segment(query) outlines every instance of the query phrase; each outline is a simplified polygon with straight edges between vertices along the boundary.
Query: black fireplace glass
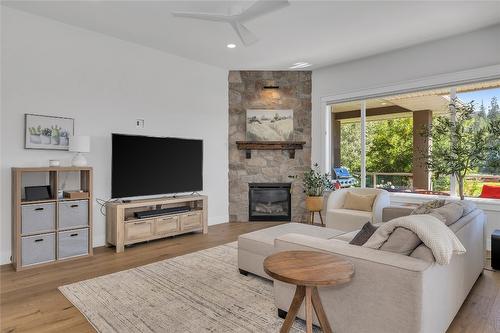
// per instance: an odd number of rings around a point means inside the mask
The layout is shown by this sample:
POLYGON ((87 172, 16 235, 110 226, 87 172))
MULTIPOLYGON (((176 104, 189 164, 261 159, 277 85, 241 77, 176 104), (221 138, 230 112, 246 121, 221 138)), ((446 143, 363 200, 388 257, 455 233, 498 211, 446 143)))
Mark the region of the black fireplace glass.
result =
POLYGON ((249 186, 249 221, 291 221, 291 183, 251 183, 249 186))

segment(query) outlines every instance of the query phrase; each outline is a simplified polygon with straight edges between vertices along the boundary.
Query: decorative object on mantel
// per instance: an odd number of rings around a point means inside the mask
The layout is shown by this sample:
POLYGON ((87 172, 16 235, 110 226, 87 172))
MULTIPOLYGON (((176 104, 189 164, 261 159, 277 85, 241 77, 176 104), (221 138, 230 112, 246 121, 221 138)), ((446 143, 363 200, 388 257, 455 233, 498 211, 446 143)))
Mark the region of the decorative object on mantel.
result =
POLYGON ((74 157, 72 161, 73 166, 81 167, 87 165, 87 161, 85 157, 84 157, 82 153, 86 153, 90 152, 90 136, 71 136, 69 146, 69 151, 78 153, 74 157))
MULTIPOLYGON (((316 212, 319 214, 322 227, 324 224, 321 213, 323 207, 324 201, 323 193, 327 190, 334 191, 335 189, 333 182, 330 179, 330 175, 327 173, 321 173, 319 166, 316 162, 315 165, 303 174, 303 183, 304 191, 306 194, 306 207, 310 213, 310 224, 314 224, 314 215, 316 212)), ((296 176, 288 176, 291 178, 299 178, 296 176)))
POLYGON ((35 149, 58 150, 68 150, 68 137, 74 134, 74 119, 72 118, 59 117, 33 114, 25 114, 25 149, 35 149))
POLYGON ((288 151, 291 159, 295 158, 295 149, 303 149, 303 145, 307 142, 303 141, 236 141, 237 147, 240 150, 246 150, 246 158, 249 159, 251 158, 251 150, 277 150, 288 151))
POLYGON ((293 139, 293 110, 258 110, 248 109, 246 115, 246 138, 250 141, 287 141, 293 139))

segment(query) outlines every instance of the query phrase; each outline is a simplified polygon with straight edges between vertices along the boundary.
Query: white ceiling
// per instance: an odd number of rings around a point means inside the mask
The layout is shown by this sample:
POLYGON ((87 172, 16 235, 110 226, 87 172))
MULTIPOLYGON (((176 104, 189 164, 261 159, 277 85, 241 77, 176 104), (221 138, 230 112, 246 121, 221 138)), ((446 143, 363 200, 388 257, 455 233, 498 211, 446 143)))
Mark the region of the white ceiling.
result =
POLYGON ((241 9, 251 5, 252 1, 94 1, 2 1, 4 5, 133 42, 208 64, 228 69, 286 69, 294 63, 301 61, 312 63, 314 68, 347 61, 454 35, 500 23, 500 1, 483 2, 479 1, 462 2, 446 1, 439 2, 397 1, 290 1, 290 6, 249 21, 245 25, 261 39, 255 44, 247 47, 243 46, 228 24, 173 17, 171 11, 199 11, 227 13, 229 9, 241 9), (234 43, 238 46, 234 49, 226 48, 226 43, 234 43))

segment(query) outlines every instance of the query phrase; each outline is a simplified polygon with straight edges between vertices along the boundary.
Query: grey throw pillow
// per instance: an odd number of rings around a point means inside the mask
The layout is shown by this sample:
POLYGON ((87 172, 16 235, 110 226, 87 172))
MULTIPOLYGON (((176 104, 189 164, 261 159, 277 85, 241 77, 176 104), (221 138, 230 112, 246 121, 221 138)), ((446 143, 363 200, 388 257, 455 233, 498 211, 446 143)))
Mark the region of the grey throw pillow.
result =
POLYGON ((412 211, 411 215, 420 214, 426 214, 430 213, 432 209, 438 208, 444 206, 445 204, 445 200, 437 199, 438 200, 434 200, 423 203, 418 206, 412 211))
POLYGON ((463 211, 464 210, 463 206, 462 206, 457 203, 450 203, 435 209, 431 209, 431 213, 437 213, 445 218, 445 224, 448 226, 454 223, 459 219, 462 217, 463 211))
POLYGON ((423 242, 420 239, 417 234, 410 230, 402 227, 397 227, 382 246, 381 245, 380 250, 385 251, 397 253, 408 256, 423 242))
POLYGON ((433 254, 429 247, 422 243, 410 254, 410 256, 416 258, 429 262, 435 262, 435 259, 433 254))
POLYGON ((377 229, 371 222, 367 222, 362 228, 354 237, 349 243, 349 244, 362 246, 373 234, 377 229))

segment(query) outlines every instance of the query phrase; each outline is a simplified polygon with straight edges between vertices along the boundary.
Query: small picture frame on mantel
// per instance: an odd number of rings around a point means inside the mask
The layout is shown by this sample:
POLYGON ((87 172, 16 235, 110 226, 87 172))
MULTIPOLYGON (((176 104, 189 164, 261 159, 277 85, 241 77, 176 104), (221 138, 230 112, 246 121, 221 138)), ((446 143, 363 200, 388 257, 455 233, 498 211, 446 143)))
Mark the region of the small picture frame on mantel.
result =
POLYGON ((32 114, 25 114, 25 149, 63 150, 69 150, 69 137, 74 135, 74 119, 70 118, 32 114))

